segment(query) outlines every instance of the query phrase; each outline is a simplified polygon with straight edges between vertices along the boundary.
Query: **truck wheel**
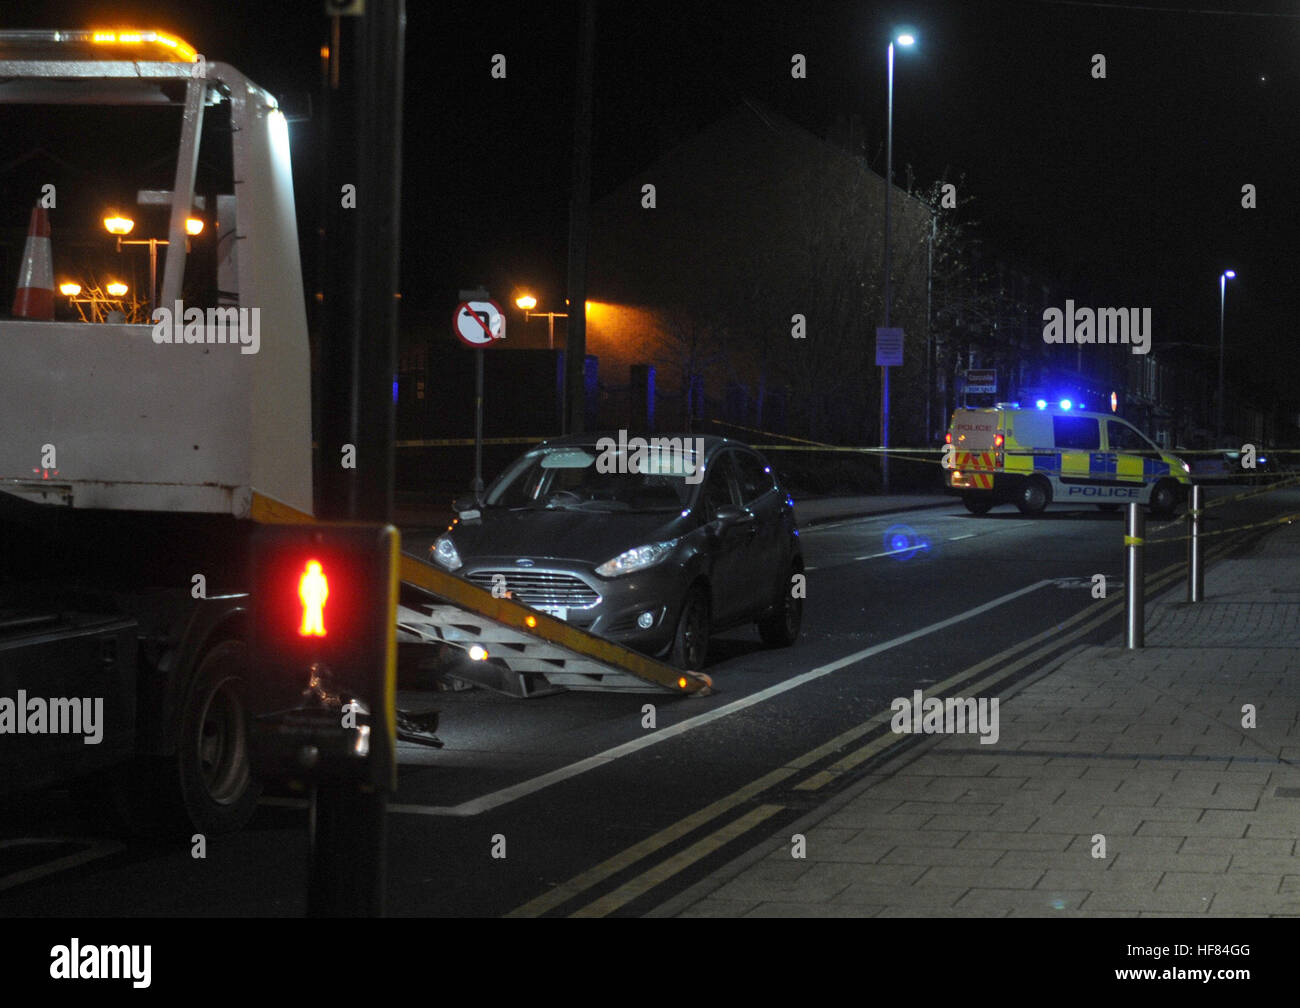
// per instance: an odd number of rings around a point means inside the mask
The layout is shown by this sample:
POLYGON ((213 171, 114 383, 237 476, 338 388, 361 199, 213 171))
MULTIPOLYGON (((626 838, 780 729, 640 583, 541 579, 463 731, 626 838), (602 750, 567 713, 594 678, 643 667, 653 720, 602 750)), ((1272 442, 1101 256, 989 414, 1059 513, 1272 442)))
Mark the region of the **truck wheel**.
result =
POLYGON ((1040 477, 1032 477, 1026 481, 1017 493, 1016 506, 1024 515, 1035 515, 1044 511, 1051 498, 1051 492, 1050 485, 1040 477))
POLYGON ((1149 508, 1152 515, 1162 517, 1171 517, 1175 515, 1181 501, 1181 494, 1178 484, 1170 480, 1160 480, 1153 489, 1150 497, 1149 508))
POLYGON ((242 828, 254 814, 261 787, 251 775, 248 716, 244 695, 248 664, 246 643, 228 638, 206 651, 190 684, 182 714, 177 752, 172 757, 138 755, 123 767, 101 772, 73 783, 72 793, 90 828, 150 839, 230 832, 242 828))
POLYGON ((201 659, 184 704, 175 763, 182 813, 196 832, 216 834, 238 830, 246 824, 255 811, 260 789, 252 774, 249 714, 246 693, 248 670, 247 646, 243 640, 227 639, 210 648, 201 659))
POLYGON ((962 495, 962 501, 967 510, 971 513, 977 515, 982 515, 987 513, 993 505, 993 501, 991 495, 967 493, 962 495))

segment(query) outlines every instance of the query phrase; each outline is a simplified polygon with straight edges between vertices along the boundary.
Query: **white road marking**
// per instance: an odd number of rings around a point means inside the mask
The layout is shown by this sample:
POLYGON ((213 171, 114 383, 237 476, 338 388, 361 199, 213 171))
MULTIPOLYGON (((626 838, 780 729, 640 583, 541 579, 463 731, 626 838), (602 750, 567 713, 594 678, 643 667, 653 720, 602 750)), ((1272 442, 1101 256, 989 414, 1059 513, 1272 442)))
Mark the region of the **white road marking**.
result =
POLYGON ((858 561, 884 557, 892 556, 904 553, 910 553, 919 551, 929 547, 922 545, 915 545, 896 550, 883 552, 870 555, 855 557, 854 560, 858 561))
POLYGON ((971 533, 962 535, 958 536, 950 537, 945 541, 956 541, 976 537, 977 533, 971 533))
POLYGON ((75 838, 52 837, 35 839, 20 839, 0 841, 0 849, 17 847, 33 844, 75 843, 90 845, 88 849, 0 877, 0 891, 12 888, 42 877, 55 874, 94 860, 114 854, 124 849, 122 844, 114 842, 96 842, 75 838))
POLYGON ((945 504, 936 504, 899 511, 881 512, 850 517, 843 520, 799 528, 800 534, 805 535, 880 519, 893 519, 909 513, 937 509, 949 506, 945 504))
POLYGON ((497 808, 551 786, 752 706, 860 661, 972 618, 1040 588, 1054 584, 1054 580, 1041 580, 951 617, 884 642, 865 648, 706 713, 664 728, 542 775, 454 806, 437 806, 390 804, 388 811, 431 816, 472 816, 497 808))

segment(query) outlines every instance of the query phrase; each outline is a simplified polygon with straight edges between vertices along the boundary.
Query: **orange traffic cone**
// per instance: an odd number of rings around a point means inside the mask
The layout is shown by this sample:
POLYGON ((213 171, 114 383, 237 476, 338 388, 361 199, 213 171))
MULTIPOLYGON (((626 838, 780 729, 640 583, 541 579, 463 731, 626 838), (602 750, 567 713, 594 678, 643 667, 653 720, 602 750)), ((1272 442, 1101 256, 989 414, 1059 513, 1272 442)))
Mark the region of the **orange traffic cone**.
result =
POLYGON ((50 232, 46 208, 35 206, 32 212, 12 313, 14 317, 38 320, 52 320, 54 316, 54 294, 50 232))

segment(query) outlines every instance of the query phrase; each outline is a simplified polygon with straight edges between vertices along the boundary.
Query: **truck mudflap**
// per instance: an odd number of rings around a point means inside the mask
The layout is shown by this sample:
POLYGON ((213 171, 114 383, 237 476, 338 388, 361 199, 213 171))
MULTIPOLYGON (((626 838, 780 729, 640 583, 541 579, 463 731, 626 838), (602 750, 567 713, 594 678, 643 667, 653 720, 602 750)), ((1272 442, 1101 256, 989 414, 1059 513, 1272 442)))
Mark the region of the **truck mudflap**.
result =
POLYGON ((551 686, 574 690, 633 692, 657 692, 704 695, 711 691, 712 681, 706 674, 681 671, 645 655, 589 633, 511 599, 494 597, 491 593, 404 553, 400 559, 399 577, 404 586, 416 589, 424 596, 420 601, 399 607, 399 624, 405 629, 455 645, 478 657, 474 664, 484 666, 480 676, 470 667, 457 675, 518 696, 533 696, 541 692, 528 680, 537 676, 551 686), (502 663, 510 675, 502 676, 502 663))

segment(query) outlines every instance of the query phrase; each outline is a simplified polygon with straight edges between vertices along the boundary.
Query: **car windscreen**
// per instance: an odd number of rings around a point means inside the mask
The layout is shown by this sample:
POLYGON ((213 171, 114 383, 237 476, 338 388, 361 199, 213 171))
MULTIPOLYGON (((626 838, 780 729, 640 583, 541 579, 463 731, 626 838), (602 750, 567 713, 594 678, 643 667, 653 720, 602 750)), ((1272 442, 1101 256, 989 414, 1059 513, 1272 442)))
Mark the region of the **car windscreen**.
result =
POLYGON ((601 511, 679 511, 686 507, 695 488, 696 463, 693 452, 656 452, 565 446, 558 446, 530 452, 509 469, 489 490, 486 500, 488 506, 511 508, 556 508, 601 511))

